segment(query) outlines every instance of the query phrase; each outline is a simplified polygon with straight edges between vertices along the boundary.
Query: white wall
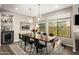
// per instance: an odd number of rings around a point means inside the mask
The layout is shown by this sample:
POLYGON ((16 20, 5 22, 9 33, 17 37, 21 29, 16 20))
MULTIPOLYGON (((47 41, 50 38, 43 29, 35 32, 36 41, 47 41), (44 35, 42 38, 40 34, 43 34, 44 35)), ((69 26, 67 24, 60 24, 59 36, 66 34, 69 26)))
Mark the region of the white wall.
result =
POLYGON ((62 9, 51 13, 47 15, 45 15, 45 18, 47 16, 47 20, 56 19, 62 18, 71 17, 71 7, 63 9, 62 9))
MULTIPOLYGON (((77 14, 79 14, 78 9, 79 5, 74 5, 74 15, 77 14)), ((74 32, 79 32, 79 25, 74 25, 74 29, 73 27, 74 32)), ((73 21, 75 24, 75 19, 73 21)))
MULTIPOLYGON (((1 12, 0 14, 0 43, 1 43, 1 12)), ((0 45, 1 45, 1 44, 0 44, 0 45)))
POLYGON ((78 9, 79 5, 74 5, 73 8, 73 51, 76 52, 75 41, 76 37, 77 38, 79 39, 79 25, 74 25, 75 21, 75 17, 74 16, 75 14, 79 14, 78 9))
MULTIPOLYGON (((14 35, 14 42, 20 41, 19 40, 18 32, 19 33, 29 33, 32 28, 33 28, 33 24, 30 24, 30 30, 20 30, 20 22, 28 22, 28 17, 23 15, 18 14, 7 11, 5 12, 0 12, 3 13, 13 15, 13 23, 14 35)), ((1 31, 2 30, 0 28, 0 31, 1 33, 1 31)), ((0 27, 1 28, 1 25, 0 26, 0 27)), ((0 34, 0 36, 1 36, 1 35, 0 34)), ((1 24, 1 22, 0 23, 1 24)))

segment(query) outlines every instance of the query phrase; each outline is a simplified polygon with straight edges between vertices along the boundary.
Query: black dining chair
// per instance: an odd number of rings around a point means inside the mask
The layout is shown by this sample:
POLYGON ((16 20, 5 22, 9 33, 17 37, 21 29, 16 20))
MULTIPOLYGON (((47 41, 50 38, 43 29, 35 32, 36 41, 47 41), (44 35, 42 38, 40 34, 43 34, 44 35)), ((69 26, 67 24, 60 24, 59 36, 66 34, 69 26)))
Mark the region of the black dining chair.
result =
POLYGON ((28 45, 26 43, 26 39, 25 35, 22 34, 22 40, 24 44, 24 46, 28 45))
POLYGON ((19 39, 22 39, 22 36, 19 32, 19 39))
POLYGON ((54 36, 54 34, 53 33, 49 33, 49 36, 54 36))
POLYGON ((39 31, 38 34, 41 34, 39 31))
POLYGON ((38 53, 39 48, 41 51, 41 55, 42 53, 42 49, 46 47, 46 46, 40 43, 38 39, 34 39, 34 44, 36 49, 36 53, 38 53))
POLYGON ((21 34, 19 34, 19 38, 20 40, 25 41, 25 35, 21 34))
POLYGON ((26 41, 28 45, 29 43, 28 47, 30 44, 30 53, 31 55, 32 51, 34 41, 30 40, 30 37, 28 36, 26 36, 26 41))
POLYGON ((26 51, 26 47, 28 46, 27 39, 26 35, 23 35, 22 33, 22 40, 24 44, 23 47, 24 51, 26 51))
POLYGON ((43 35, 47 35, 44 31, 43 35))
MULTIPOLYGON (((47 40, 47 34, 44 32, 42 35, 42 39, 47 40)), ((45 45, 47 45, 47 42, 45 42, 45 45)))
POLYGON ((20 48, 22 46, 23 38, 22 34, 19 34, 19 38, 20 48))

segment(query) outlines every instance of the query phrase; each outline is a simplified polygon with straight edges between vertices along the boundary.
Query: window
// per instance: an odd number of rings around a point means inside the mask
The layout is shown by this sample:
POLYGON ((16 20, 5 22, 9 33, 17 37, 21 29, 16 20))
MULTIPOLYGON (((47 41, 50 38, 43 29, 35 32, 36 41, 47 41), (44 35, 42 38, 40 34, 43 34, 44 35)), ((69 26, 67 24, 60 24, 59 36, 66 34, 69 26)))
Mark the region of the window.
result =
POLYGON ((38 24, 39 26, 39 32, 46 32, 46 23, 42 23, 38 24))
POLYGON ((49 34, 52 34, 57 36, 57 21, 53 21, 48 23, 48 28, 49 34))
POLYGON ((70 18, 61 18, 63 19, 59 19, 51 21, 48 22, 48 31, 50 35, 51 33, 57 36, 69 38, 71 37, 71 29, 70 22, 70 18))
POLYGON ((57 22, 58 24, 58 36, 63 37, 67 37, 67 38, 71 37, 71 33, 70 26, 70 20, 68 18, 67 20, 63 19, 57 22))

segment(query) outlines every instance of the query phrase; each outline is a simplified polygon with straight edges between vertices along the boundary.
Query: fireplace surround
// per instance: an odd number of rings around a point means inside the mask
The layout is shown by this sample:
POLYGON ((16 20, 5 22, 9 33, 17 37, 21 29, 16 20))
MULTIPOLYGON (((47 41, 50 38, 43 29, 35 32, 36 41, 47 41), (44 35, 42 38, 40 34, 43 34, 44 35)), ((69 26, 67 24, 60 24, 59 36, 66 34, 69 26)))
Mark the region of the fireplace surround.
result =
POLYGON ((6 44, 13 43, 14 39, 14 31, 2 31, 1 34, 1 44, 6 44))

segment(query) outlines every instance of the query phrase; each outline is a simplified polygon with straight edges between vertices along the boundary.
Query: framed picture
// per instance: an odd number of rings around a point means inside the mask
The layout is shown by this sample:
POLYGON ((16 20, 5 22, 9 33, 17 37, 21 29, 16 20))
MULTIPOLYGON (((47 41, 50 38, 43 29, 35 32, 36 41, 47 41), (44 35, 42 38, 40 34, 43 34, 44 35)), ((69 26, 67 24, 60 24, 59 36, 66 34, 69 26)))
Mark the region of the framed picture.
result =
POLYGON ((24 22, 20 22, 20 29, 23 30, 29 30, 30 28, 30 23, 24 22))

